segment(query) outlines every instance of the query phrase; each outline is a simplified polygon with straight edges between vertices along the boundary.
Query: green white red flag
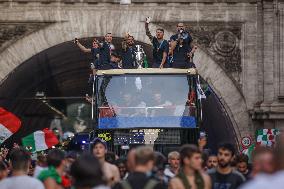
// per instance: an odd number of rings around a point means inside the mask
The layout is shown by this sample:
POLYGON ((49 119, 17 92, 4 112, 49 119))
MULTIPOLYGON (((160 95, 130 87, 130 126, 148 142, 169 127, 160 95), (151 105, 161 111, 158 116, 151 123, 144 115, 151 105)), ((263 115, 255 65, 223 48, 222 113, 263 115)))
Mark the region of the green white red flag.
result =
POLYGON ((258 130, 257 131, 257 139, 256 139, 258 147, 259 146, 265 146, 270 147, 274 146, 274 145, 276 141, 276 136, 280 134, 280 131, 277 129, 260 129, 258 130))
POLYGON ((32 152, 42 151, 50 148, 53 146, 57 145, 59 143, 58 139, 54 133, 50 129, 46 128, 47 129, 37 131, 27 136, 22 139, 22 143, 25 148, 32 152))
POLYGON ((253 144, 247 148, 243 149, 242 152, 242 153, 247 155, 249 159, 249 162, 251 162, 252 158, 252 152, 253 152, 255 148, 255 144, 253 144))
POLYGON ((21 125, 21 120, 16 116, 10 112, 1 107, 0 108, 0 144, 1 144, 12 135, 18 131, 20 129, 21 125))

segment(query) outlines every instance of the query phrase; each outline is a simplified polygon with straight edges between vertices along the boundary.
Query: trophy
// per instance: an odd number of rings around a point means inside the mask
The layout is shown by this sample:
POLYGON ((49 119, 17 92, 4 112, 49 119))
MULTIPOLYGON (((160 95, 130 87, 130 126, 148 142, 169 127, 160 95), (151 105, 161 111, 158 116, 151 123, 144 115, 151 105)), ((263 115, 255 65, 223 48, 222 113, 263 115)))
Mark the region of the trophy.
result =
POLYGON ((135 60, 137 68, 139 69, 143 68, 143 64, 145 55, 145 53, 141 45, 136 45, 136 49, 135 53, 136 57, 136 62, 135 60))

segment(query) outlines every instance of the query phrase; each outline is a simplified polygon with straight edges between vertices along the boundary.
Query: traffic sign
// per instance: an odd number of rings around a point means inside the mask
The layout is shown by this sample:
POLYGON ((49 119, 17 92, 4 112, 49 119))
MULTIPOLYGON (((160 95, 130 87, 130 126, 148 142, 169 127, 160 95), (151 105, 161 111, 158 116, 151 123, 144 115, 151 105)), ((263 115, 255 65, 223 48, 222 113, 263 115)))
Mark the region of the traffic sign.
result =
POLYGON ((252 144, 252 138, 249 136, 245 136, 247 137, 243 137, 241 140, 242 147, 246 149, 247 148, 251 146, 252 144))

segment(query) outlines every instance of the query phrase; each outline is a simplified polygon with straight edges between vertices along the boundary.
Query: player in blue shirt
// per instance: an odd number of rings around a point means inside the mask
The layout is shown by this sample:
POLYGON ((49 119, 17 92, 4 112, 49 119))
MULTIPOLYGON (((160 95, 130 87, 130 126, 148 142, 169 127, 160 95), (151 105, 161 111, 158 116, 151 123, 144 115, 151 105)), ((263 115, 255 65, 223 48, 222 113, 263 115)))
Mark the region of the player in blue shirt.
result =
POLYGON ((174 36, 173 34, 170 39, 171 43, 171 48, 170 54, 172 54, 173 58, 172 67, 175 68, 188 68, 195 67, 194 63, 193 62, 193 57, 194 53, 197 48, 197 46, 192 46, 192 37, 189 32, 186 31, 183 23, 178 23, 177 26, 177 32, 174 36))
POLYGON ((150 17, 146 18, 145 26, 146 34, 149 38, 151 42, 153 45, 153 57, 154 61, 152 67, 157 68, 161 68, 168 67, 167 61, 167 57, 169 52, 169 45, 168 41, 164 39, 164 31, 162 28, 158 28, 156 31, 156 36, 152 36, 150 31, 149 29, 150 17))
POLYGON ((94 39, 92 48, 87 48, 80 43, 77 38, 75 41, 74 41, 81 50, 82 51, 86 53, 92 53, 95 65, 94 67, 95 67, 94 72, 98 69, 112 69, 112 67, 110 65, 111 53, 114 49, 114 45, 112 43, 112 35, 111 33, 107 33, 104 38, 104 41, 101 43, 98 42, 98 40, 94 39))
POLYGON ((135 51, 136 53, 136 48, 134 44, 134 37, 132 36, 128 33, 126 33, 125 37, 122 43, 122 50, 121 54, 122 58, 122 67, 125 69, 135 69, 136 67, 136 56, 135 51))

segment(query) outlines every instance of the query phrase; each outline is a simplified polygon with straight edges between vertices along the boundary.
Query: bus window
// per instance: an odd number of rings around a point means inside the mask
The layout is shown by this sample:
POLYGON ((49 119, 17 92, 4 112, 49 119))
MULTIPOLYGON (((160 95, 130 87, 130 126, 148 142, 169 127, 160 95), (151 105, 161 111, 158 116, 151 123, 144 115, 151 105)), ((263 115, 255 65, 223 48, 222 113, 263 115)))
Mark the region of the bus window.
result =
POLYGON ((193 80, 186 75, 115 75, 113 76, 99 76, 98 79, 97 97, 98 101, 98 128, 102 129, 123 128, 195 128, 197 124, 196 115, 196 97, 195 88, 193 80))

